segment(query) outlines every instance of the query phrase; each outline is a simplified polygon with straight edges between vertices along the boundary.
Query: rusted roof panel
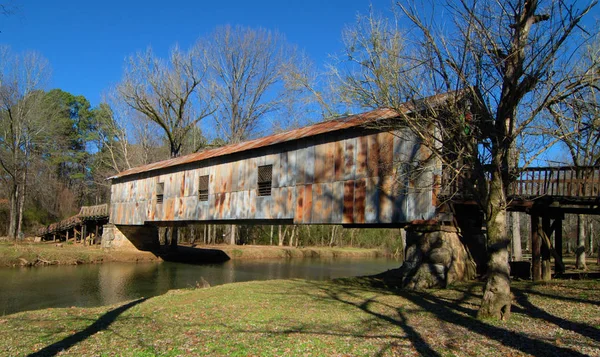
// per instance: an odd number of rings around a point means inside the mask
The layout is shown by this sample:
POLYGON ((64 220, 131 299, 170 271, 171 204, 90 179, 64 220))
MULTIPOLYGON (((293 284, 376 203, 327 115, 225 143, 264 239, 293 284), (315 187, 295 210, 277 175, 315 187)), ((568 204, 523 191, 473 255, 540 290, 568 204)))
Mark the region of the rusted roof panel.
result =
POLYGON ((108 178, 113 179, 127 176, 191 163, 206 160, 212 158, 233 154, 248 150, 260 148, 317 135, 364 125, 374 121, 390 119, 398 116, 397 112, 391 109, 383 108, 364 113, 319 123, 309 126, 241 143, 226 146, 158 162, 130 169, 108 178))

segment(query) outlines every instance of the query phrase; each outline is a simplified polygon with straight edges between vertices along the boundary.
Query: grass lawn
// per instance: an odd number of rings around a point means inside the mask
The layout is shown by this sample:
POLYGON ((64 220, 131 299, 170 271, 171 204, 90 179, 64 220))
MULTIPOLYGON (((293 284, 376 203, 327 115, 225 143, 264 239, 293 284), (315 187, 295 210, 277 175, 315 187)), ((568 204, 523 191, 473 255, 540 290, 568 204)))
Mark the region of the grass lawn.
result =
POLYGON ((381 287, 383 283, 373 278, 356 278, 322 282, 299 280, 278 280, 230 284, 204 289, 174 290, 164 295, 113 306, 87 309, 81 308, 39 310, 0 317, 0 355, 65 356, 408 356, 510 356, 531 355, 600 356, 600 281, 556 281, 546 284, 514 282, 515 303, 510 321, 480 321, 474 318, 481 296, 481 283, 459 285, 449 289, 417 293, 392 290, 381 287))

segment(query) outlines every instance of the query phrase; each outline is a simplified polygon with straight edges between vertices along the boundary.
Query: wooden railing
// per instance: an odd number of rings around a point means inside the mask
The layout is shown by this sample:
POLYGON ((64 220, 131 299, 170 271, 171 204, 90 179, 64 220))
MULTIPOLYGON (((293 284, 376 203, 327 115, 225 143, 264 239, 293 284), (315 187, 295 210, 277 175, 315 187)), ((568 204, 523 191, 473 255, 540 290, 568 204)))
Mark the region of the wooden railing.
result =
POLYGON ((599 197, 600 191, 600 167, 595 166, 568 167, 534 167, 521 170, 518 176, 509 189, 509 195, 522 198, 551 197, 576 198, 579 199, 595 199, 599 197))
MULTIPOLYGON (((534 200, 544 197, 553 197, 561 199, 570 199, 584 201, 596 200, 600 199, 600 166, 563 166, 561 167, 532 167, 520 170, 508 189, 508 195, 514 199, 534 200)), ((467 185, 473 184, 463 178, 450 175, 445 172, 442 181, 442 196, 455 199, 468 199, 473 197, 467 185)), ((485 173, 488 178, 490 173, 485 173)))

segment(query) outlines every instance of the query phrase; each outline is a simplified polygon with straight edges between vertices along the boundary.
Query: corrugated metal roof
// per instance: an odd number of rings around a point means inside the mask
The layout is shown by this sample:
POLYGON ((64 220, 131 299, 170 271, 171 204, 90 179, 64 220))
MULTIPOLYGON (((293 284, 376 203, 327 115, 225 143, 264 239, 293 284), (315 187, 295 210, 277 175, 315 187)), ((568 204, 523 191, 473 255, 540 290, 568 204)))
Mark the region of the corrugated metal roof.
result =
POLYGON ((375 121, 389 119, 399 116, 397 112, 391 109, 383 108, 364 113, 331 120, 300 128, 240 143, 225 146, 179 157, 150 164, 129 169, 107 179, 114 179, 136 174, 187 164, 227 155, 287 142, 303 138, 350 128, 366 124, 375 121))

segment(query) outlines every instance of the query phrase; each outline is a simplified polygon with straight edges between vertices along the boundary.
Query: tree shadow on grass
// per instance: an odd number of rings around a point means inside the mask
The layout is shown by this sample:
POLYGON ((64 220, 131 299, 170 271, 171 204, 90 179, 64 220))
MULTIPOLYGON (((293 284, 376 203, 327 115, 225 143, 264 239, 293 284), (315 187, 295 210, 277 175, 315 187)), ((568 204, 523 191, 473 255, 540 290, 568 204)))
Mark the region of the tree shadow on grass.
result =
MULTIPOLYGON (((472 288, 462 292, 463 296, 455 300, 443 298, 427 293, 398 290, 391 290, 384 288, 385 293, 392 293, 411 302, 425 311, 432 313, 440 321, 467 329, 481 336, 483 341, 487 339, 494 340, 505 346, 533 356, 545 356, 549 353, 564 356, 586 356, 579 352, 565 347, 561 347, 541 340, 530 337, 524 334, 491 324, 476 318, 477 309, 463 306, 465 301, 471 297, 475 296, 472 288)), ((375 302, 363 298, 362 302, 356 302, 362 297, 352 291, 357 291, 357 287, 345 286, 341 284, 333 285, 321 285, 321 289, 330 298, 355 307, 382 320, 398 326, 403 329, 414 346, 421 355, 436 356, 440 355, 422 337, 418 332, 407 323, 407 319, 402 310, 394 306, 384 305, 396 310, 398 318, 378 313, 369 307, 375 302)), ((371 286, 377 289, 382 289, 382 282, 373 278, 371 286)), ((582 335, 597 340, 596 330, 582 335)), ((369 278, 361 278, 363 286, 368 289, 369 278)), ((544 319, 544 314, 539 315, 532 317, 544 319)), ((565 321, 554 321, 560 326, 565 321)))
POLYGON ((520 289, 514 288, 512 290, 515 294, 516 300, 523 308, 517 310, 523 314, 535 318, 542 319, 562 328, 563 329, 572 331, 585 336, 596 341, 600 342, 600 330, 586 324, 567 320, 551 314, 536 306, 529 300, 526 293, 530 293, 520 289))
POLYGON ((30 354, 29 357, 42 357, 55 356, 60 352, 69 348, 95 334, 100 331, 105 330, 123 313, 134 306, 139 304, 147 300, 147 298, 140 298, 109 311, 103 315, 87 328, 48 346, 35 353, 30 354))

